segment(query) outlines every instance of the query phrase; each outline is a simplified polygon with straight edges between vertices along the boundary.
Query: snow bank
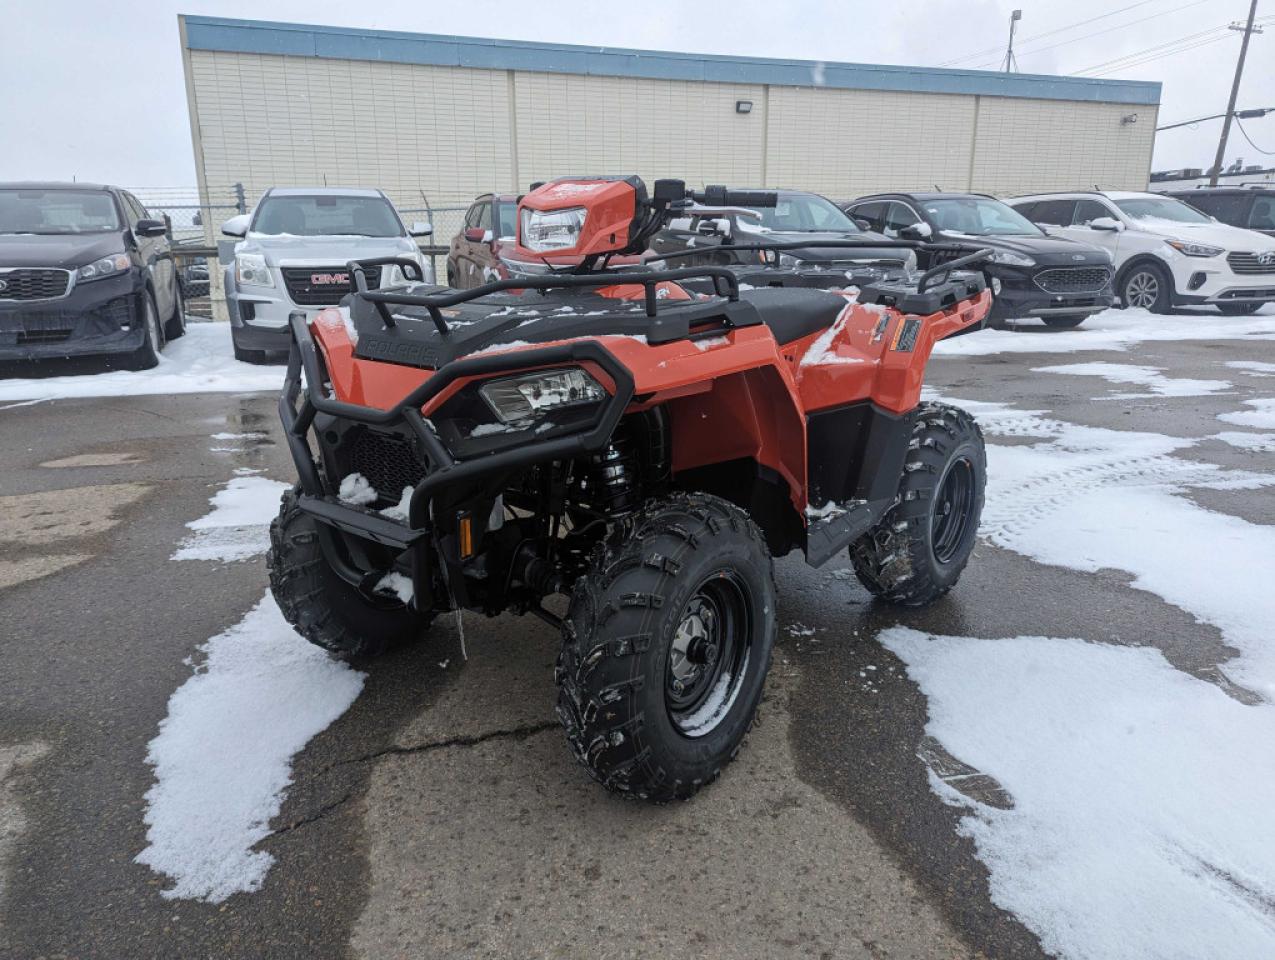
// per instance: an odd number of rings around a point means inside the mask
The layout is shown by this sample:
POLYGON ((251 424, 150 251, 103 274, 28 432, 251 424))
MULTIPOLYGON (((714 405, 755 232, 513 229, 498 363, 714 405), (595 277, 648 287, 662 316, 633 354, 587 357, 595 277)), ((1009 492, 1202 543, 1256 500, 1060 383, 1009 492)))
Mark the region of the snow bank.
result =
POLYGON ((1131 399, 1156 396, 1176 397, 1199 396, 1207 395, 1232 388, 1231 382, 1224 380, 1168 378, 1154 367, 1098 362, 1032 368, 1032 372, 1101 377, 1112 383, 1127 383, 1147 387, 1151 392, 1143 394, 1122 393, 1112 395, 1109 399, 1131 399))
POLYGON ((1023 329, 988 329, 969 335, 942 340, 935 346, 934 355, 939 357, 980 356, 1001 353, 1050 353, 1107 350, 1124 350, 1141 342, 1196 340, 1275 340, 1275 317, 1267 306, 1262 314, 1240 318, 1206 314, 1159 315, 1140 309, 1108 310, 1088 318, 1081 327, 1070 330, 1047 330, 1040 321, 1016 321, 1023 329))
POLYGON ((290 485, 256 475, 234 477, 209 500, 213 508, 211 512, 187 524, 194 533, 180 544, 172 560, 211 560, 228 562, 245 560, 265 552, 269 548, 268 526, 279 511, 280 498, 290 485))
POLYGON ((278 391, 282 388, 284 368, 243 363, 234 359, 228 323, 190 323, 185 336, 169 344, 160 355, 159 366, 147 371, 116 371, 57 377, 0 380, 0 401, 39 401, 69 398, 226 392, 278 391))
POLYGON ((167 715, 149 746, 147 761, 155 768, 155 782, 146 795, 147 846, 135 860, 174 881, 162 896, 221 902, 234 893, 258 890, 275 858, 252 847, 270 833, 269 822, 279 811, 284 790, 291 781, 290 760, 308 741, 342 715, 359 694, 365 675, 337 662, 294 633, 268 595, 239 622, 202 646, 206 660, 169 700, 167 715))
POLYGON ((995 778, 1014 799, 1011 810, 976 803, 933 774, 930 787, 945 801, 968 811, 959 825, 990 869, 991 897, 1040 936, 1046 952, 1075 960, 1151 960, 1202 958, 1245 960, 1275 955, 1275 808, 1269 793, 1275 778, 1275 706, 1243 706, 1212 685, 1175 670, 1153 649, 1100 646, 1079 640, 1021 637, 999 640, 930 636, 896 627, 881 635, 929 699, 928 733, 960 760, 995 778))

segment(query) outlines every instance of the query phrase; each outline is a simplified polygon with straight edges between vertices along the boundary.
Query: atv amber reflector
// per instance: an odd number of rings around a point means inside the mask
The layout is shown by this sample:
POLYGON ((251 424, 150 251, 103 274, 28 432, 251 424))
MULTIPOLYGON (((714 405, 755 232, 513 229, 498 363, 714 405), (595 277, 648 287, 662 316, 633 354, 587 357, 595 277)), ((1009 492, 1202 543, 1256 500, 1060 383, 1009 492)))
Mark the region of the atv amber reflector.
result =
POLYGON ((472 517, 467 511, 458 515, 459 554, 461 559, 467 559, 473 555, 472 517))
POLYGON ((601 402, 607 398, 606 391, 591 375, 581 368, 575 367, 559 370, 539 371, 521 376, 495 380, 483 385, 479 392, 490 408, 502 422, 507 423, 530 420, 545 412, 601 402))
POLYGON ((528 208, 521 209, 521 245, 536 252, 542 252, 573 249, 578 245, 587 213, 583 206, 545 211, 528 208))

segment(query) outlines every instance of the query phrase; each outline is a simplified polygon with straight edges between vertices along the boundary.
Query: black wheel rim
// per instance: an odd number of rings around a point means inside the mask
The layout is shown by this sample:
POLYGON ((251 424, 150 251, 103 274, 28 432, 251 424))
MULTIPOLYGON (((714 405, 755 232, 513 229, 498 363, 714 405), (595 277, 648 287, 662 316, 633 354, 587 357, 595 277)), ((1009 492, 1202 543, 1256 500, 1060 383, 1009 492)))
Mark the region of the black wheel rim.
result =
POLYGON ((664 688, 666 707, 672 725, 683 737, 700 738, 714 731, 730 712, 742 687, 752 647, 752 611, 751 594, 746 584, 731 571, 723 569, 712 574, 700 583, 687 604, 675 629, 667 664, 664 688))
POLYGON ((975 476, 973 463, 966 457, 960 457, 951 463, 939 487, 931 520, 931 539, 935 560, 942 565, 950 562, 964 545, 971 526, 975 492, 975 476))

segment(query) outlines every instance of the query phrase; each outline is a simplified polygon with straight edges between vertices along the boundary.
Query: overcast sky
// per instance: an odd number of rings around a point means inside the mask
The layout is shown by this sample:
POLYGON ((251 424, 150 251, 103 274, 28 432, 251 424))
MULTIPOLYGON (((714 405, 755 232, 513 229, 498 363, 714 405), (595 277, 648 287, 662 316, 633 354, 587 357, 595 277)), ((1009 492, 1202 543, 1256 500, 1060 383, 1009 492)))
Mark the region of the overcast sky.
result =
MULTIPOLYGON (((1163 82, 1161 124, 1225 111, 1241 34, 1217 29, 1247 16, 1248 0, 922 0, 886 3, 881 0, 646 0, 640 3, 503 0, 384 0, 363 4, 325 0, 137 0, 109 3, 74 0, 2 0, 7 13, 0 51, 0 112, 4 116, 0 179, 90 179, 140 187, 194 185, 195 179, 177 28, 178 12, 406 31, 768 57, 933 66, 964 58, 955 66, 998 68, 1012 7, 1023 9, 1017 48, 1022 72, 1073 73, 1144 51, 1148 57, 1176 48, 1162 46, 1192 36, 1195 48, 1132 66, 1116 64, 1100 75, 1163 82)), ((1240 108, 1275 106, 1275 0, 1260 0, 1257 17, 1267 19, 1267 34, 1254 37, 1238 103, 1240 108)), ((1159 134, 1154 169, 1211 164, 1221 121, 1159 134)), ((1275 153, 1275 113, 1244 123, 1258 147, 1275 153)), ((1233 130, 1226 158, 1271 165, 1275 156, 1263 156, 1233 130)))

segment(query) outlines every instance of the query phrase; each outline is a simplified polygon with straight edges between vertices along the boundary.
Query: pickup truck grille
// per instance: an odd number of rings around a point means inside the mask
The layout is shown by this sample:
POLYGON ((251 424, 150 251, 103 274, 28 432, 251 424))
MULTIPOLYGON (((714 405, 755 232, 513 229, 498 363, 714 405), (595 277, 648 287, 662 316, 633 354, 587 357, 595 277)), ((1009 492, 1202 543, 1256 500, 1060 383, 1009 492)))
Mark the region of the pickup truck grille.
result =
MULTIPOLYGON (((344 265, 311 267, 283 267, 282 271, 289 298, 296 304, 304 306, 322 306, 335 305, 353 289, 349 272, 344 265)), ((381 270, 378 266, 365 269, 368 285, 373 288, 379 286, 381 270)))
POLYGON ((69 293, 72 275, 69 270, 54 268, 16 268, 11 270, 0 269, 0 300, 26 301, 61 298, 69 293))
POLYGON ((1095 293, 1104 289, 1109 285, 1111 278, 1111 270, 1105 267, 1064 267, 1042 270, 1033 277, 1035 283, 1046 292, 1057 294, 1072 294, 1095 293))
POLYGON ((1275 274, 1275 256, 1265 263, 1260 262, 1257 254, 1250 252, 1237 252, 1228 253, 1227 261, 1234 273, 1240 275, 1275 274))

